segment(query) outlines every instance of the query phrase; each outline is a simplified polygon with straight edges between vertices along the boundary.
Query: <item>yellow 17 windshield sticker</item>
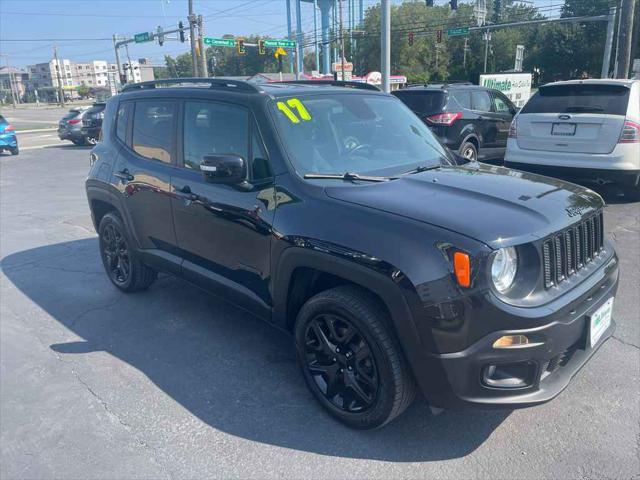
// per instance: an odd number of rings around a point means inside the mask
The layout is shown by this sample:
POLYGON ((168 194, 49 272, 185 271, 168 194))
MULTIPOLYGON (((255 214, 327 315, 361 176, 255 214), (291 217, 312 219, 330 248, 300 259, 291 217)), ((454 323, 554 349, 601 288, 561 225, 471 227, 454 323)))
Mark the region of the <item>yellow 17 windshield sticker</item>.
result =
POLYGON ((290 98, 286 103, 282 101, 278 101, 277 104, 278 109, 283 112, 283 113, 292 123, 296 124, 300 122, 300 119, 307 121, 311 120, 311 116, 306 108, 300 100, 296 98, 290 98), (292 110, 294 108, 298 115, 292 110))

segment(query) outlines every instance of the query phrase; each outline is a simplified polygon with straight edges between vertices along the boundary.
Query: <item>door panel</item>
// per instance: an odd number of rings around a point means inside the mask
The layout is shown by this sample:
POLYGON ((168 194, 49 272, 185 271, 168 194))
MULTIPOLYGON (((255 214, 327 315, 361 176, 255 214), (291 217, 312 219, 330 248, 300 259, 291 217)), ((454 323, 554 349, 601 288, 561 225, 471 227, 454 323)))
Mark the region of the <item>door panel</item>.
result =
POLYGON ((172 221, 170 179, 173 168, 172 162, 175 157, 174 130, 177 107, 175 102, 163 100, 145 101, 127 103, 133 111, 133 115, 118 115, 118 122, 130 117, 126 138, 122 140, 123 125, 116 125, 119 138, 128 145, 122 148, 113 172, 115 185, 120 192, 135 236, 141 249, 159 249, 169 251, 175 247, 176 239, 172 221), (135 147, 141 154, 162 150, 164 161, 147 158, 133 150, 135 147), (142 151, 137 147, 142 145, 148 149, 142 151))
POLYGON ((493 110, 492 115, 495 119, 497 131, 496 140, 496 154, 501 157, 504 157, 510 126, 515 110, 515 106, 510 102, 506 96, 499 92, 493 90, 492 94, 493 110))
POLYGON ((481 143, 479 151, 479 156, 488 158, 493 156, 495 150, 498 146, 498 135, 496 118, 492 113, 492 101, 488 92, 484 90, 471 90, 471 96, 472 108, 477 117, 475 121, 476 128, 481 136, 481 143))
MULTIPOLYGON (((257 149, 250 141, 250 116, 248 110, 238 106, 202 101, 186 101, 184 105, 184 128, 182 133, 184 158, 184 168, 176 169, 171 179, 172 205, 178 245, 185 260, 183 266, 184 274, 188 279, 190 275, 198 277, 209 276, 220 288, 232 282, 236 289, 252 299, 254 304, 271 305, 271 300, 269 291, 271 226, 274 213, 272 208, 274 192, 272 178, 261 179, 243 186, 234 186, 207 182, 199 169, 199 159, 206 154, 226 153, 237 154, 249 161, 249 172, 251 168, 253 156, 259 156, 264 163, 264 152, 257 155, 252 152, 257 149)), ((259 171, 265 171, 262 164, 259 171)))

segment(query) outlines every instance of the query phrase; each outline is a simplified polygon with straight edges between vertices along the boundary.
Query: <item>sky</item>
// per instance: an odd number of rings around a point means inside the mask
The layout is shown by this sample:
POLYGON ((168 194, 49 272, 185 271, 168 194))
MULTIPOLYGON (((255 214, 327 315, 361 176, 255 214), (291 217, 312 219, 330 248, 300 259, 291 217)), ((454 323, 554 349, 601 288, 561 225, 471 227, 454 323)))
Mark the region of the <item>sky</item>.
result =
MULTIPOLYGON (((166 28, 176 28, 179 19, 186 23, 188 0, 0 0, 0 55, 0 65, 19 67, 51 60, 54 43, 57 47, 59 57, 77 61, 100 60, 114 61, 113 34, 132 37, 135 33, 154 30, 160 25, 166 28)), ((256 34, 279 38, 287 37, 286 0, 193 0, 195 13, 204 15, 206 36, 219 37, 225 34, 241 35, 256 34)), ((129 46, 131 58, 151 58, 153 65, 164 65, 164 54, 175 55, 189 51, 189 42, 167 41, 162 47, 153 42, 129 46)), ((313 31, 312 3, 302 3, 302 31, 313 31)), ((538 7, 558 6, 564 0, 530 0, 538 7)), ((364 0, 365 7, 379 3, 379 0, 364 0)), ((448 0, 435 0, 436 5, 446 4, 448 0)), ((393 0, 394 4, 403 0, 393 0)), ((470 0, 460 0, 461 4, 470 0)))

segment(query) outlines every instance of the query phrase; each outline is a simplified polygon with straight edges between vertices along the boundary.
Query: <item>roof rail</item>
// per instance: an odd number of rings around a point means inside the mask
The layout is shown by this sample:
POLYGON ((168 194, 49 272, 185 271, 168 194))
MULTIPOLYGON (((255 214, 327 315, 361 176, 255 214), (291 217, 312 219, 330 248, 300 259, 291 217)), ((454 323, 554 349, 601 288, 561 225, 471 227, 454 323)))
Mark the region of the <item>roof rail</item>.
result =
POLYGON ((215 89, 220 88, 236 89, 240 91, 259 93, 263 92, 260 88, 253 84, 243 81, 223 79, 219 78, 190 77, 188 78, 181 78, 161 79, 136 83, 127 84, 122 87, 122 92, 135 90, 154 89, 158 86, 167 85, 200 84, 209 84, 209 88, 215 89))
POLYGON ((283 81, 269 82, 272 84, 287 84, 333 86, 349 88, 366 90, 381 91, 377 86, 363 82, 346 81, 330 80, 292 80, 290 81, 283 81))

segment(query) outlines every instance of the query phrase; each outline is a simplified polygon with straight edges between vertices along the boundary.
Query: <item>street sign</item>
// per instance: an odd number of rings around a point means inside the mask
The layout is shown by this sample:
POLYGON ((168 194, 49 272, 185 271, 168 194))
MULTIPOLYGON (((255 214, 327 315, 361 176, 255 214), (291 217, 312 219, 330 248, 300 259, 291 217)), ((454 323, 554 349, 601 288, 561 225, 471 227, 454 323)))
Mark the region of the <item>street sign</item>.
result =
POLYGON ((153 33, 151 32, 143 32, 134 35, 134 39, 135 43, 141 43, 148 42, 153 40, 153 33))
POLYGON ((447 29, 447 35, 450 36, 465 36, 469 34, 469 27, 458 27, 454 28, 451 28, 447 29))
POLYGON ((296 42, 291 40, 266 39, 263 42, 265 47, 291 49, 295 49, 296 45, 296 42))
POLYGON ((227 47, 236 48, 236 39, 223 39, 208 37, 204 37, 203 41, 205 45, 217 47, 227 47))

